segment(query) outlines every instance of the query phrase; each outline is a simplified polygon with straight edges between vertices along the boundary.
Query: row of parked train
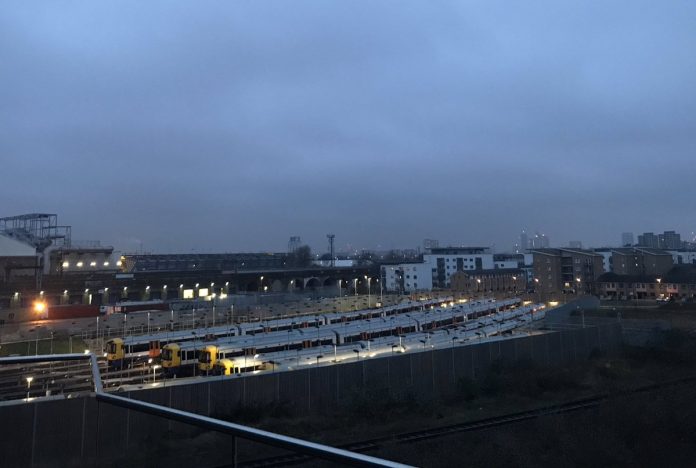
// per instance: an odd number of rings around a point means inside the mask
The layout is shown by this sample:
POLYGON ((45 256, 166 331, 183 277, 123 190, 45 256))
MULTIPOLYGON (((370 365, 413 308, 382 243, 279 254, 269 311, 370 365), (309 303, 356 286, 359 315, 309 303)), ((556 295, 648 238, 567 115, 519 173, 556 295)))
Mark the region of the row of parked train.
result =
POLYGON ((186 374, 193 372, 203 375, 228 375, 257 370, 276 370, 279 366, 294 369, 325 362, 335 363, 386 354, 403 353, 411 349, 447 347, 483 339, 504 339, 516 329, 545 318, 544 305, 523 308, 511 313, 494 313, 485 317, 421 333, 378 337, 341 346, 327 345, 298 349, 291 353, 286 350, 257 354, 253 356, 227 357, 212 344, 199 351, 198 363, 194 360, 177 370, 186 374))
POLYGON ((463 334, 469 333, 473 336, 479 330, 486 329, 485 335, 509 331, 519 326, 543 306, 531 305, 509 309, 510 301, 501 312, 487 305, 477 305, 470 307, 439 308, 387 318, 380 318, 353 323, 320 327, 315 330, 303 329, 290 331, 285 334, 276 332, 259 337, 241 337, 209 343, 203 346, 190 343, 183 345, 174 343, 165 345, 161 363, 167 374, 190 375, 198 371, 203 374, 224 375, 255 370, 271 360, 273 355, 289 357, 291 352, 330 346, 352 349, 358 341, 362 347, 366 343, 378 341, 383 338, 404 337, 419 332, 432 332, 456 326, 463 334))
POLYGON ((223 338, 301 329, 340 323, 344 323, 397 315, 419 310, 427 309, 454 304, 452 296, 424 301, 408 301, 397 305, 376 309, 369 309, 344 313, 329 313, 321 315, 267 320, 233 325, 227 324, 191 330, 163 331, 145 335, 136 335, 108 340, 105 344, 105 351, 110 368, 119 367, 125 364, 125 360, 134 361, 141 359, 158 359, 162 351, 162 347, 168 343, 208 342, 223 338))
POLYGON ((435 330, 443 327, 460 326, 470 329, 489 326, 496 321, 501 323, 519 319, 543 306, 530 306, 520 307, 520 299, 497 301, 485 300, 455 305, 451 298, 419 302, 411 302, 380 309, 373 309, 346 314, 329 314, 292 320, 286 319, 228 327, 218 327, 213 329, 173 333, 111 340, 105 345, 110 368, 120 367, 128 362, 149 357, 158 359, 168 375, 189 375, 197 372, 230 374, 252 370, 261 365, 258 356, 326 346, 338 347, 358 341, 363 342, 391 336, 402 336, 411 333, 435 330))

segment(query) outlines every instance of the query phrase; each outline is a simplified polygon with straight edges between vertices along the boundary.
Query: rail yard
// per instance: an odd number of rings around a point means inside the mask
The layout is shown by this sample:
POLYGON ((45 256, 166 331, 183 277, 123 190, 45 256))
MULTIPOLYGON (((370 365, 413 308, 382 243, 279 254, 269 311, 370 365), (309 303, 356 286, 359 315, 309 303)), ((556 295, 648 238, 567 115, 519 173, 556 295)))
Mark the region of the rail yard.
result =
MULTIPOLYGON (((499 300, 455 301, 450 297, 417 301, 410 300, 390 306, 342 313, 338 312, 263 320, 253 322, 154 332, 103 339, 87 340, 91 347, 84 352, 97 354, 102 381, 106 391, 128 391, 201 381, 211 378, 225 379, 270 372, 287 372, 312 366, 325 366, 376 358, 387 358, 394 354, 415 353, 431 349, 463 346, 484 341, 502 340, 521 334, 532 333, 530 325, 545 317, 545 304, 526 303, 518 298, 499 300)), ((68 362, 27 367, 21 365, 5 366, 0 374, 0 399, 7 400, 26 398, 70 398, 82 392, 91 391, 90 367, 78 363, 68 362)), ((132 312, 133 318, 153 311, 132 312)))

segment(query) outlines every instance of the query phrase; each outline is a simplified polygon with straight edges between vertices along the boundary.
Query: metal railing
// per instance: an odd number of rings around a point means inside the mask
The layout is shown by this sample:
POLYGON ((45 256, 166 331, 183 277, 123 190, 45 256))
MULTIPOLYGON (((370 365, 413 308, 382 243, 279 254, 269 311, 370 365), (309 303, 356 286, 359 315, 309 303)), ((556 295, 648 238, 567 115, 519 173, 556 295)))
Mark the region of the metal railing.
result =
MULTIPOLYGON (((90 361, 94 391, 93 396, 100 402, 196 426, 201 428, 231 435, 235 438, 233 446, 235 446, 237 437, 301 454, 351 466, 372 467, 407 468, 407 465, 303 440, 217 419, 125 397, 114 395, 104 392, 96 355, 92 354, 62 354, 58 355, 47 355, 0 358, 0 365, 23 364, 68 361, 90 361)), ((26 400, 17 400, 16 404, 26 404, 26 400)), ((235 451, 233 466, 237 463, 235 451)), ((32 402, 42 399, 33 397, 32 402)))

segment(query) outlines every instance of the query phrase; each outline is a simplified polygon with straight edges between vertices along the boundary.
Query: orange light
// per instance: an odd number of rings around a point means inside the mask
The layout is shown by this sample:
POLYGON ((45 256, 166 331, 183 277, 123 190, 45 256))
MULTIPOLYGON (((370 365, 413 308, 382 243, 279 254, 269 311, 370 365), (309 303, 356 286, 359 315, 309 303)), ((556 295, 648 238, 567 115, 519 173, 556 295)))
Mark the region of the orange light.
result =
POLYGON ((46 308, 46 304, 45 303, 40 301, 35 301, 33 306, 34 310, 36 313, 40 313, 44 312, 46 308))

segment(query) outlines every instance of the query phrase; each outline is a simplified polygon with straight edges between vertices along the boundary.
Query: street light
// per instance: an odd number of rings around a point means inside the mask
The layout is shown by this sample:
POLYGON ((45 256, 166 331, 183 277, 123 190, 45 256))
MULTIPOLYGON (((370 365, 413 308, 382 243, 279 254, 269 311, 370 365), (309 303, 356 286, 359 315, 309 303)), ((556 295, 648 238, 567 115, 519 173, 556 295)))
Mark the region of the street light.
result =
POLYGON ((367 280, 368 290, 368 309, 370 308, 371 302, 371 290, 370 292, 371 284, 371 277, 369 277, 366 275, 363 277, 367 280))
POLYGON ((319 365, 319 361, 322 357, 323 359, 323 355, 317 355, 316 359, 317 361, 317 366, 319 365))
POLYGON ((31 376, 27 377, 26 376, 27 386, 27 401, 30 397, 30 390, 31 382, 32 382, 34 378, 31 376))
POLYGON ((357 353, 357 359, 355 360, 359 360, 359 356, 360 352, 359 349, 353 349, 353 352, 357 353))

